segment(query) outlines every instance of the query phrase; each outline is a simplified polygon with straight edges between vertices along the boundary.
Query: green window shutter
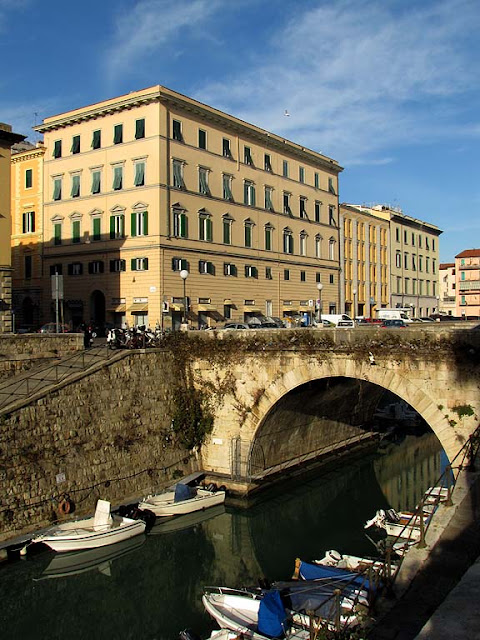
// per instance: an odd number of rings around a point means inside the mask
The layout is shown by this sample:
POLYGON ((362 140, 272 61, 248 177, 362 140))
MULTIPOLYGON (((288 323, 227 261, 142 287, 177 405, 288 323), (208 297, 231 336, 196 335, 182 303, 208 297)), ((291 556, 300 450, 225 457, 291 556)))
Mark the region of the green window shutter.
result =
POLYGON ((180 237, 185 238, 187 237, 187 218, 185 214, 180 214, 180 237))
POLYGON ((131 269, 132 271, 136 271, 137 269, 137 263, 135 258, 132 258, 131 261, 131 269))
POLYGON ((60 179, 56 179, 54 182, 53 200, 60 200, 61 198, 61 188, 62 184, 60 179))
POLYGON ((122 189, 123 167, 116 167, 115 166, 114 171, 113 190, 120 190, 122 189))
POLYGON ((148 270, 148 258, 144 258, 143 261, 143 266, 144 270, 148 270))
POLYGON ((206 221, 206 240, 208 241, 212 241, 213 236, 212 221, 209 217, 206 221))
POLYGON ((61 223, 55 223, 54 226, 54 244, 57 245, 61 244, 61 227, 62 227, 61 223))
POLYGON ((72 137, 72 141, 71 152, 72 154, 76 154, 80 153, 80 135, 77 135, 72 137))
POLYGON ((22 215, 22 233, 26 233, 27 225, 27 221, 26 219, 27 215, 28 214, 24 213, 22 215))
POLYGON ((115 216, 111 216, 110 219, 110 239, 114 239, 115 237, 115 216))
POLYGON ((212 262, 207 262, 207 273, 211 275, 214 275, 215 271, 215 268, 212 262))
POLYGON ((223 226, 223 240, 224 244, 230 244, 230 223, 226 221, 224 221, 223 226))
POLYGON ((71 197, 79 197, 80 195, 80 176, 76 175, 75 174, 72 178, 71 197))
POLYGON ((25 188, 31 188, 33 183, 33 174, 32 169, 27 169, 25 173, 25 188))
POLYGON ((101 240, 101 219, 99 218, 94 218, 93 221, 93 240, 101 240))
POLYGON ((119 223, 119 227, 120 237, 125 237, 125 217, 123 214, 119 216, 120 221, 119 223))
POLYGON ((136 222, 136 213, 131 213, 131 236, 134 237, 137 235, 136 222))
POLYGON ((244 204, 248 204, 249 200, 249 185, 246 183, 244 183, 244 204))
POLYGON ((255 206, 256 202, 255 192, 255 188, 252 184, 251 189, 251 205, 254 206, 255 206))
POLYGON ((72 237, 73 243, 79 243, 80 241, 80 221, 77 220, 72 222, 72 237))
POLYGON ((141 139, 145 137, 145 119, 138 119, 140 120, 136 120, 135 139, 141 139))
POLYGON ((148 212, 143 212, 142 217, 143 215, 143 235, 148 235, 148 212))
POLYGON ((137 186, 143 186, 145 182, 145 163, 143 162, 137 162, 135 165, 135 172, 134 185, 137 186))
POLYGON ((92 186, 91 190, 92 194, 95 194, 100 193, 100 171, 94 171, 92 174, 92 186))
POLYGON ((123 142, 123 126, 122 124, 118 124, 114 126, 114 144, 119 144, 123 142))
POLYGON ((62 155, 62 141, 60 140, 58 140, 54 142, 54 146, 53 157, 56 158, 60 158, 62 155))
POLYGON ((266 229, 265 232, 265 249, 267 250, 271 250, 271 233, 270 229, 266 229))
POLYGON ((97 149, 101 148, 101 130, 97 130, 93 132, 92 145, 91 145, 93 149, 97 149))

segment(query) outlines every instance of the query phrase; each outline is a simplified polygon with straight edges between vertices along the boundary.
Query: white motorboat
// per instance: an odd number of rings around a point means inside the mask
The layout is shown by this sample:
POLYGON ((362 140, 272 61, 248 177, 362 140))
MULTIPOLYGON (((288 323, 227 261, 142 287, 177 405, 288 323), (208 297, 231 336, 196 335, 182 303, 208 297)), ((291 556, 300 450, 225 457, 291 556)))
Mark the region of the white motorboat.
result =
POLYGON ((142 510, 148 510, 152 512, 157 516, 173 516, 186 514, 206 509, 210 507, 224 503, 225 499, 225 491, 199 487, 190 487, 189 485, 178 483, 174 489, 155 495, 151 495, 147 497, 139 503, 138 508, 142 510))
POLYGON ((213 507, 211 507, 206 511, 199 511, 189 514, 157 519, 155 524, 149 531, 149 535, 160 535, 185 530, 196 526, 206 521, 217 517, 225 513, 225 504, 220 504, 213 507))
POLYGON ((110 514, 110 502, 103 500, 98 500, 94 517, 64 522, 49 529, 43 533, 32 538, 32 543, 43 543, 58 552, 64 552, 95 548, 113 544, 131 538, 144 532, 147 524, 142 520, 137 520, 110 514))
POLYGON ((373 573, 381 582, 391 579, 399 568, 398 563, 390 559, 382 560, 377 558, 361 557, 341 553, 335 550, 327 550, 323 558, 312 561, 316 564, 333 567, 349 571, 368 574, 369 578, 373 573))
POLYGON ((431 518, 431 514, 416 514, 408 512, 402 512, 398 513, 393 509, 386 510, 381 509, 376 512, 374 517, 367 521, 364 527, 366 529, 375 526, 385 530, 388 536, 399 538, 403 538, 416 541, 420 539, 421 533, 421 524, 422 518, 425 528, 431 518))

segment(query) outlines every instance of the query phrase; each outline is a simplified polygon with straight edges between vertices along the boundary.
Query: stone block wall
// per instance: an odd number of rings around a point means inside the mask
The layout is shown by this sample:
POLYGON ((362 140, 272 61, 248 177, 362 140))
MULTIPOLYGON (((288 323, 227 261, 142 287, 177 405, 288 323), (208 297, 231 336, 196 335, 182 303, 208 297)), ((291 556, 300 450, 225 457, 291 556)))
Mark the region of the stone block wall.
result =
POLYGON ((8 267, 0 267, 0 334, 10 332, 12 329, 12 317, 11 313, 12 301, 12 269, 8 267))

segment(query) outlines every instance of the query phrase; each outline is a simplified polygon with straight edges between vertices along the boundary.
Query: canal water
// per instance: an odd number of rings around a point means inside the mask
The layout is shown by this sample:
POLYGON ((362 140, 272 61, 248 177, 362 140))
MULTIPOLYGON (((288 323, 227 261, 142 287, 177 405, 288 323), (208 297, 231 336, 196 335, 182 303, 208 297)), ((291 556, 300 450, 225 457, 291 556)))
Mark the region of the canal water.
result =
POLYGON ((438 441, 431 432, 420 437, 409 436, 400 443, 388 445, 377 453, 341 463, 337 471, 321 472, 307 481, 288 481, 262 494, 249 509, 235 509, 220 507, 157 524, 149 534, 102 550, 80 552, 72 556, 45 551, 0 566, 0 636, 7 639, 91 640, 102 639, 175 640, 180 630, 189 627, 205 638, 216 625, 203 610, 201 596, 204 585, 239 586, 257 584, 259 578, 287 579, 292 575, 296 556, 306 560, 322 557, 328 548, 359 555, 376 555, 376 546, 366 537, 363 525, 378 509, 391 506, 397 509, 414 507, 426 489, 437 481, 446 462, 438 441))

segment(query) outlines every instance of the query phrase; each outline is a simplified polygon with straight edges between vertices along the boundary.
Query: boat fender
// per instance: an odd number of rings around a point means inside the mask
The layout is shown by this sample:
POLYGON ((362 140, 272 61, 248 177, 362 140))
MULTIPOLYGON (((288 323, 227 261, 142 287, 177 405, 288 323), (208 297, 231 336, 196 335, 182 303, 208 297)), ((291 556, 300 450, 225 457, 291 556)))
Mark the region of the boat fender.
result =
POLYGON ((206 488, 208 491, 215 492, 217 491, 217 485, 214 483, 209 483, 207 487, 206 488))
POLYGON ((325 555, 328 559, 333 561, 336 563, 340 562, 343 558, 343 555, 339 552, 335 550, 328 550, 325 555))
POLYGON ((185 629, 179 633, 179 639, 182 640, 201 640, 197 634, 190 629, 185 629))
POLYGON ((73 502, 68 498, 63 498, 60 502, 58 506, 58 509, 61 514, 66 515, 67 515, 75 510, 75 507, 73 502))

